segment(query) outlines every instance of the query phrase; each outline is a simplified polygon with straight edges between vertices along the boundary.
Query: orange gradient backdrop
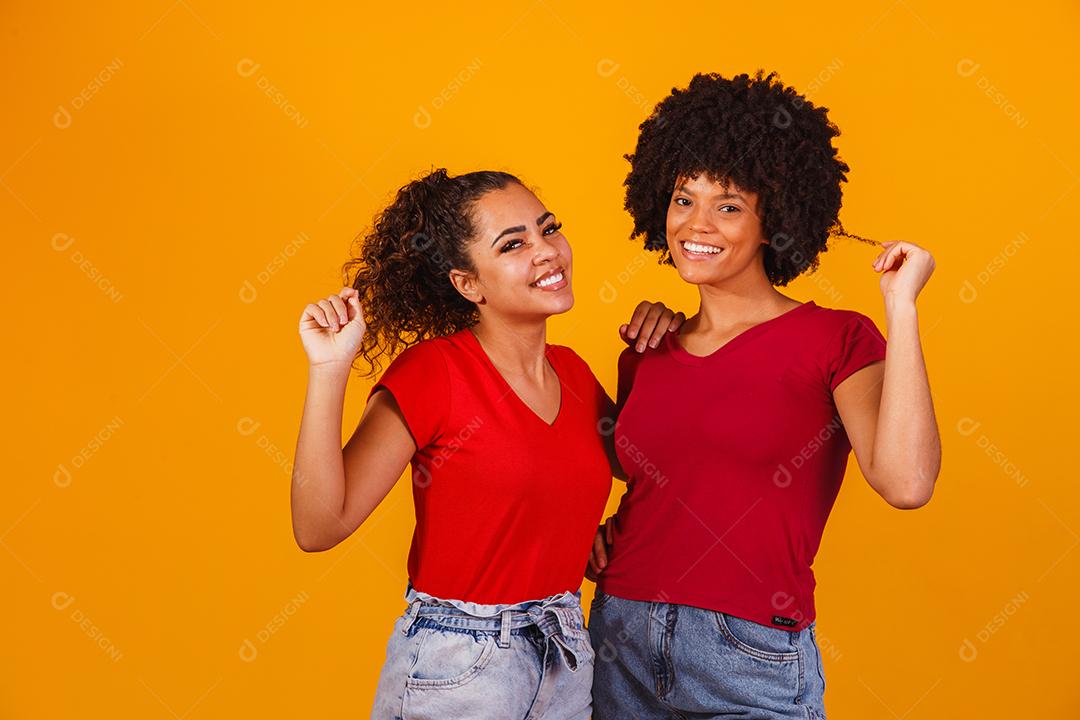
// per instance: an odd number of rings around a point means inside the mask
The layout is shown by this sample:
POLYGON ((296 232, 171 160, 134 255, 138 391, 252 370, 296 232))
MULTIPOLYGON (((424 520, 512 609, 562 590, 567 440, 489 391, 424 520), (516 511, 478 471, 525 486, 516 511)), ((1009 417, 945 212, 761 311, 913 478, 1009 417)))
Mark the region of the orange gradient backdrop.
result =
MULTIPOLYGON (((412 515, 408 482, 401 482, 365 526, 330 553, 304 555, 291 539, 288 479, 307 375, 296 324, 305 303, 337 290, 350 242, 401 184, 432 167, 509 169, 521 175, 561 217, 576 254, 575 309, 550 323, 549 341, 574 346, 613 393, 619 325, 645 297, 693 312, 697 294, 629 241, 621 187, 638 125, 656 102, 697 72, 775 71, 829 111, 843 132, 836 145, 851 168, 841 219, 854 234, 922 243, 939 265, 920 302, 923 337, 944 445, 944 466, 932 504, 911 513, 893 510, 871 491, 852 462, 815 566, 830 718, 1079 717, 1080 691, 1070 633, 1079 588, 1080 496, 1075 468, 1076 342, 1071 282, 1080 169, 1074 77, 1080 8, 1067 1, 959 8, 921 0, 836 3, 586 5, 559 0, 472 4, 467 10, 431 4, 293 9, 187 0, 96 5, 7 2, 0 9, 0 75, 7 100, 0 151, 0 215, 6 250, 6 453, 11 460, 0 517, 0 581, 5 591, 0 718, 367 717, 392 620, 401 610, 412 515)), ((819 271, 790 285, 789 295, 885 319, 870 247, 841 239, 825 255, 819 271)), ((356 376, 348 389, 344 433, 356 426, 368 385, 356 376)))

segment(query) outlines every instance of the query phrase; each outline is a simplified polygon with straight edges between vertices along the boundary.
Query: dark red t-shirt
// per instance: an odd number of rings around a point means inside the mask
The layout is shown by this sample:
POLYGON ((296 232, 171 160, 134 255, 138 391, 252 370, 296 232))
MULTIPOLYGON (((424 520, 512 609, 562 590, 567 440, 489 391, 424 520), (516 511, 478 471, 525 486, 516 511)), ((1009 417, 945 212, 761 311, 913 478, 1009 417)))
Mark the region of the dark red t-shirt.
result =
POLYGON ((716 610, 773 627, 799 631, 815 620, 813 561, 844 474, 851 447, 831 393, 851 373, 885 357, 885 339, 870 319, 856 312, 823 308, 810 301, 741 333, 708 357, 688 354, 672 332, 654 352, 624 351, 619 362, 619 414, 615 435, 618 457, 630 479, 617 514, 613 546, 599 585, 604 592, 629 599, 670 602, 716 610))
POLYGON ((613 405, 586 363, 570 348, 548 344, 545 355, 561 381, 561 405, 555 421, 549 426, 525 404, 497 371, 473 333, 467 329, 445 337, 423 341, 405 350, 393 361, 370 393, 384 387, 392 393, 419 449, 411 461, 416 522, 408 563, 409 577, 415 589, 438 597, 487 604, 504 604, 542 598, 580 588, 594 535, 611 490, 611 471, 601 434, 601 418, 613 415, 613 405))

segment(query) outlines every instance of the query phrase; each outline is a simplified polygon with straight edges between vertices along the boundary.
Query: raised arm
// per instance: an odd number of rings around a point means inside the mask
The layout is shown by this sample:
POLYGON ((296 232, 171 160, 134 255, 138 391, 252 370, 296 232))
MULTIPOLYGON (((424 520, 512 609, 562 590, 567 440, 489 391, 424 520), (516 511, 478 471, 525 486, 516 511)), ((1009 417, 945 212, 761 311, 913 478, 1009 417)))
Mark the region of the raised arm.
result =
POLYGON ((366 329, 355 289, 343 288, 341 292, 306 307, 300 321, 300 335, 309 360, 308 386, 294 460, 291 495, 293 533, 298 545, 305 551, 323 551, 335 546, 355 531, 385 497, 406 468, 417 447, 391 394, 383 390, 373 394, 351 438, 343 449, 341 444, 344 397, 353 359, 366 329))
POLYGON ((940 440, 919 333, 916 297, 933 272, 934 260, 926 250, 907 242, 883 243, 885 249, 874 262, 875 270, 882 273, 881 286, 885 302, 888 339, 884 363, 876 363, 853 373, 834 389, 834 399, 862 472, 871 486, 892 506, 903 509, 913 509, 925 505, 931 498, 941 464, 940 440))

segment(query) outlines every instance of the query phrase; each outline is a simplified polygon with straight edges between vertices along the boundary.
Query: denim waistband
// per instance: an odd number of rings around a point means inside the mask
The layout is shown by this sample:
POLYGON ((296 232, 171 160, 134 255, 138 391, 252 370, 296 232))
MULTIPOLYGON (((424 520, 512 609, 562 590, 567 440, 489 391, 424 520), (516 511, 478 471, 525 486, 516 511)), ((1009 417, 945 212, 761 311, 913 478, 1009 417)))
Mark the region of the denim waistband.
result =
POLYGON ((554 643, 560 650, 569 668, 574 671, 583 662, 587 641, 585 637, 579 590, 572 592, 568 591, 541 599, 523 601, 511 604, 482 604, 453 599, 439 598, 415 589, 410 583, 404 596, 409 605, 401 632, 407 634, 414 621, 421 617, 437 618, 440 625, 467 630, 498 633, 498 646, 505 648, 510 646, 511 631, 534 625, 544 634, 545 640, 554 643))

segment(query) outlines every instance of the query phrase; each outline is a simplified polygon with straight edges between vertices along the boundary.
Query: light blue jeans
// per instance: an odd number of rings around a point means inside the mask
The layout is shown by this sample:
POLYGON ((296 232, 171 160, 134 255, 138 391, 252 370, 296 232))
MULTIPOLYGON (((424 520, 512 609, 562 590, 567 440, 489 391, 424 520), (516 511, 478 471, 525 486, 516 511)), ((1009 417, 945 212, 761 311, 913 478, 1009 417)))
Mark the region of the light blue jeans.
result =
POLYGON ((590 716, 594 655, 584 623, 579 590, 532 601, 503 605, 487 605, 437 598, 408 586, 406 594, 408 609, 396 620, 377 688, 371 720, 587 720, 590 716))
POLYGON ((590 613, 589 629, 596 654, 593 695, 595 720, 641 720, 691 718, 698 720, 737 717, 747 720, 771 720, 780 719, 825 720, 824 697, 825 681, 813 623, 801 631, 793 632, 764 625, 721 612, 672 603, 636 601, 606 594, 597 589, 590 613))

